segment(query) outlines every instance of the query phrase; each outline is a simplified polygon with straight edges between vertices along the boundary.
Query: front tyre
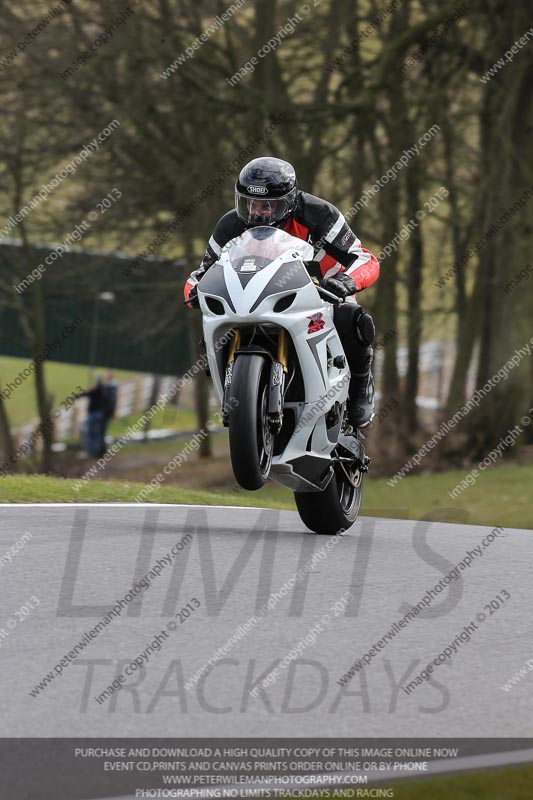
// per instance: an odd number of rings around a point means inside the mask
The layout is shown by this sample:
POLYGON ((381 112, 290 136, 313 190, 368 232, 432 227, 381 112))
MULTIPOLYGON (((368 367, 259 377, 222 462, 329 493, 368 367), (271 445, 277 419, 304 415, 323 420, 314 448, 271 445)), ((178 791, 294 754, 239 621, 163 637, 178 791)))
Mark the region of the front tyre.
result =
POLYGON ((334 473, 326 489, 320 492, 314 492, 294 493, 297 510, 303 522, 309 529, 318 534, 334 535, 351 527, 357 519, 361 503, 363 484, 363 473, 359 470, 347 470, 337 463, 334 468, 334 473))
POLYGON ((229 428, 229 441, 232 466, 235 477, 241 487, 248 490, 257 490, 263 486, 269 475, 273 452, 273 436, 268 425, 268 406, 270 382, 270 361, 260 355, 237 355, 233 369, 230 395, 229 428))

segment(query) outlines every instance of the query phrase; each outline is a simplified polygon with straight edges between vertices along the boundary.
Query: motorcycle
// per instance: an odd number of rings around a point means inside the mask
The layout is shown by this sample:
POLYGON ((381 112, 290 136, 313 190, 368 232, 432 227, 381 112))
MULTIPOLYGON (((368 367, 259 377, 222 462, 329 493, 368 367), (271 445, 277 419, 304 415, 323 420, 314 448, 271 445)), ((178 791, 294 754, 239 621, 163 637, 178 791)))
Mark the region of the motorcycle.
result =
POLYGON ((223 409, 223 424, 228 427, 232 469, 241 488, 256 491, 270 478, 293 491, 300 518, 309 529, 318 534, 335 534, 352 526, 360 510, 364 475, 370 460, 365 452, 362 433, 351 428, 345 412, 350 374, 347 360, 333 322, 332 306, 343 301, 319 285, 309 272, 314 253, 312 245, 273 227, 257 226, 228 242, 218 259, 203 276, 197 285, 209 371, 223 409))

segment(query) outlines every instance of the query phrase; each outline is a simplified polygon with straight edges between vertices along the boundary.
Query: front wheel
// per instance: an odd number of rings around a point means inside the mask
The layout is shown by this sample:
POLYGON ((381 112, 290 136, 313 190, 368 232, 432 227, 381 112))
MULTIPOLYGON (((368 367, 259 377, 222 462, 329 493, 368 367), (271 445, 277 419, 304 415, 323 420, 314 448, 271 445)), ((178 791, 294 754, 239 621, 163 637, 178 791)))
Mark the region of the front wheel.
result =
POLYGON ((268 406, 270 382, 270 361, 259 354, 237 355, 233 369, 230 395, 229 432, 230 455, 235 478, 241 487, 248 490, 257 490, 263 486, 269 475, 273 452, 273 436, 268 425, 268 406))
POLYGON ((341 464, 337 463, 334 468, 334 473, 326 489, 320 492, 294 493, 297 510, 303 522, 309 529, 318 534, 334 535, 352 526, 357 518, 361 504, 363 484, 363 474, 361 470, 346 470, 341 464))

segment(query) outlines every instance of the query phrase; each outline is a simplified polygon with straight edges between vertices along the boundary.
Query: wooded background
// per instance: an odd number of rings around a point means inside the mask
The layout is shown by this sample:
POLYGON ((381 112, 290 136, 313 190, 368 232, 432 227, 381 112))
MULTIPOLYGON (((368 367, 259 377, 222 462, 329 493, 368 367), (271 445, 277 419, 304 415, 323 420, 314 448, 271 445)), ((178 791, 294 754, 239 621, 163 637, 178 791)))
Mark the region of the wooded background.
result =
MULTIPOLYGON (((286 0, 223 0, 70 0, 24 3, 0 0, 0 228, 114 119, 121 124, 6 236, 22 243, 20 265, 0 271, 1 308, 16 308, 34 358, 46 342, 45 294, 54 299, 93 297, 96 277, 87 269, 64 270, 60 259, 20 295, 13 287, 39 263, 31 246, 38 242, 62 242, 114 187, 122 194, 87 230, 79 246, 131 253, 131 295, 117 335, 138 336, 139 328, 166 331, 189 313, 180 303, 185 266, 150 275, 147 254, 196 267, 217 219, 233 204, 233 184, 239 168, 252 157, 271 154, 293 162, 301 188, 329 199, 341 209, 365 246, 377 253, 394 240, 398 246, 382 259, 380 280, 359 299, 374 314, 379 338, 392 331, 383 347, 382 403, 395 397, 399 407, 381 431, 407 454, 414 449, 418 428, 419 359, 421 342, 445 336, 455 337, 456 355, 443 420, 458 410, 466 398, 468 371, 475 365, 475 388, 482 387, 532 336, 533 281, 530 277, 533 182, 533 41, 532 15, 527 3, 485 0, 419 2, 415 0, 309 0, 308 4, 286 0), (394 175, 374 185, 431 130, 438 130, 394 175), (410 224, 442 187, 449 193, 417 223, 410 224), (408 347, 407 373, 401 379, 396 354, 398 343, 408 347), (249 62, 252 66, 242 78, 233 78, 249 62), (257 55, 270 40, 270 52, 257 55)), ((532 358, 527 356, 497 385, 459 427, 458 448, 473 458, 486 453, 533 404, 532 358)), ((42 422, 51 411, 44 363, 36 369, 36 392, 42 422)), ((198 315, 190 314, 190 327, 198 334, 198 315)))

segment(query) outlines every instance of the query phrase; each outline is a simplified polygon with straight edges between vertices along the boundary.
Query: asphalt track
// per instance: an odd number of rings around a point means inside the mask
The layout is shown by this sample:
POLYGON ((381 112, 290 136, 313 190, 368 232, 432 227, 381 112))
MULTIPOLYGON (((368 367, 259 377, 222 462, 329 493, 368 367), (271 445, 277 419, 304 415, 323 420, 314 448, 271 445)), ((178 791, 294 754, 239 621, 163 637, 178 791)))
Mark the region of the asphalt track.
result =
POLYGON ((500 687, 532 656, 533 539, 530 531, 508 529, 494 541, 412 621, 398 632, 344 688, 336 680, 432 587, 492 530, 458 523, 420 523, 399 519, 361 518, 320 560, 309 561, 330 539, 309 534, 293 512, 254 509, 113 505, 93 506, 0 506, 0 556, 29 531, 33 536, 0 571, 2 608, 0 652, 3 680, 2 737, 201 736, 529 737, 532 733, 533 697, 530 674, 508 692, 500 687), (188 532, 193 536, 169 566, 107 626, 35 697, 29 693, 120 597, 188 532), (280 599, 268 614, 225 653, 223 658, 188 691, 183 686, 276 590, 280 599), (481 612, 487 616, 469 641, 409 695, 402 689, 481 612), (119 690, 99 704, 95 698, 170 624, 174 626, 142 671, 137 670, 119 690), (281 662, 320 620, 322 625, 314 643, 304 644, 274 682, 253 697, 250 693, 255 681, 281 662), (278 591, 306 564, 314 567, 281 596, 278 591), (485 606, 504 590, 511 595, 493 614, 485 606), (174 615, 189 603, 196 607, 181 624, 173 624, 174 615), (348 590, 352 596, 343 612, 335 617, 334 605, 348 590))

